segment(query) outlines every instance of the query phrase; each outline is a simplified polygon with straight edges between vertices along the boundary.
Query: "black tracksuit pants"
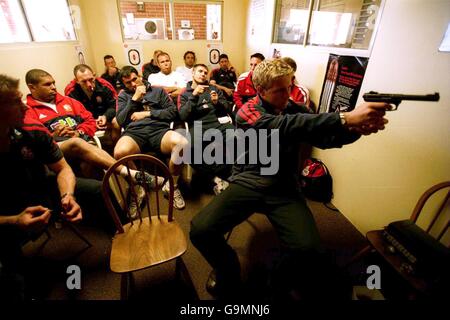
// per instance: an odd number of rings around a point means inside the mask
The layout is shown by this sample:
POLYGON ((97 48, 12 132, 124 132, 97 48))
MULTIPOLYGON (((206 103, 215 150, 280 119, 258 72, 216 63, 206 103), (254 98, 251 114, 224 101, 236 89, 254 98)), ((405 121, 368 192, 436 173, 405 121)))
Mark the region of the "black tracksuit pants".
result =
MULTIPOLYGON (((225 296, 232 290, 236 290, 240 283, 240 266, 236 253, 226 241, 223 235, 246 219, 255 212, 266 214, 276 231, 286 252, 302 252, 321 251, 321 246, 318 231, 311 212, 302 196, 295 191, 288 192, 281 190, 270 194, 258 192, 231 182, 229 187, 217 196, 193 218, 191 224, 190 237, 193 244, 202 254, 209 263, 216 271, 218 288, 225 296)), ((290 260, 288 253, 285 260, 290 260)), ((280 266, 286 265, 280 262, 280 266)))

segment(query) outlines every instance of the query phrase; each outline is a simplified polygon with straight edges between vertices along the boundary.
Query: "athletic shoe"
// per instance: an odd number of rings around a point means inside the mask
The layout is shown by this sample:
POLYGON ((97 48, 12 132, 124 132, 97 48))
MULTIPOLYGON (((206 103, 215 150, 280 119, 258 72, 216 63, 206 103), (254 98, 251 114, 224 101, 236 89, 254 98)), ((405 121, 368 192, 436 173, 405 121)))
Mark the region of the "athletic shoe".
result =
POLYGON ((150 189, 155 189, 156 183, 159 188, 164 182, 164 178, 159 176, 158 175, 155 183, 155 176, 150 174, 146 172, 142 173, 141 171, 137 171, 134 178, 136 183, 142 186, 146 184, 148 185, 150 189))
POLYGON ((136 219, 138 215, 138 206, 142 211, 142 209, 144 205, 144 201, 146 193, 144 187, 138 185, 137 187, 136 185, 136 193, 137 203, 135 197, 131 194, 131 190, 129 195, 131 198, 129 202, 129 208, 128 206, 130 217, 132 220, 136 219))
POLYGON ((217 195, 224 191, 224 190, 228 188, 229 184, 227 181, 222 179, 218 177, 215 177, 214 179, 215 187, 214 185, 213 190, 215 194, 216 195, 217 195))
MULTIPOLYGON (((178 187, 175 187, 174 192, 174 202, 173 204, 174 208, 178 209, 180 210, 185 208, 185 202, 181 193, 178 187)), ((167 183, 162 187, 162 191, 163 191, 165 197, 168 197, 169 195, 169 182, 165 182, 167 183)))

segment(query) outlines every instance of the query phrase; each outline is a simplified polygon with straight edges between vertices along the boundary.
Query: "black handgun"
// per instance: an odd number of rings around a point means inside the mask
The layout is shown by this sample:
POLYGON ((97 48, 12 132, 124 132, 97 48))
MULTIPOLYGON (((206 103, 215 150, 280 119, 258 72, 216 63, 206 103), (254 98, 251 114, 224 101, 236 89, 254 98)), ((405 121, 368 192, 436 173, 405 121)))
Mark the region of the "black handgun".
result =
POLYGON ((395 111, 398 107, 402 100, 425 101, 439 101, 440 97, 438 92, 433 94, 421 95, 414 95, 392 94, 380 93, 372 91, 364 94, 363 99, 368 102, 382 102, 389 103, 392 107, 387 111, 395 111))

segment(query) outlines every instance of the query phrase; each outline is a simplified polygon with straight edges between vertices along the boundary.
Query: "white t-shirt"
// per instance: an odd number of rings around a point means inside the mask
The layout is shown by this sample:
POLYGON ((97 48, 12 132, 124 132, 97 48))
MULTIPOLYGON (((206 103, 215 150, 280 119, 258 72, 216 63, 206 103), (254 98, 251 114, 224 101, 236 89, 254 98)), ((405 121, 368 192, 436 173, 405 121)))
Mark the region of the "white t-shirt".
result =
POLYGON ((180 66, 176 68, 176 72, 178 72, 182 74, 186 82, 186 83, 193 80, 192 79, 193 68, 189 68, 185 66, 180 66))
POLYGON ((58 113, 57 109, 56 104, 52 103, 48 103, 40 101, 39 101, 41 104, 46 106, 52 109, 57 113, 58 113))
POLYGON ((166 75, 161 72, 155 74, 151 74, 148 78, 148 82, 153 86, 173 87, 182 88, 186 87, 186 82, 182 74, 178 72, 174 71, 173 70, 170 74, 166 75))

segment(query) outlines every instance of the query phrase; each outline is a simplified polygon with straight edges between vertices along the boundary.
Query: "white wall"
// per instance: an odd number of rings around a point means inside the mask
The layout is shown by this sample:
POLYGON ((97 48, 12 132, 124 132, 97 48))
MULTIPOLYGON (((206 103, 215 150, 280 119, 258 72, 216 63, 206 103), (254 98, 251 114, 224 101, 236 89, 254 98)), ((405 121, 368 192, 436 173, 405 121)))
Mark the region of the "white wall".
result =
MULTIPOLYGON (((333 202, 350 221, 362 232, 381 227, 394 220, 408 218, 416 202, 424 190, 436 183, 450 179, 450 54, 437 51, 450 18, 450 0, 387 0, 361 90, 361 95, 370 90, 382 92, 420 94, 440 92, 441 98, 438 103, 424 102, 403 102, 398 111, 386 115, 390 122, 385 131, 362 139, 352 145, 336 150, 314 150, 314 154, 325 161, 333 175, 335 196, 333 202)), ((251 35, 251 22, 247 31, 247 54, 257 51, 270 55, 274 46, 281 50, 282 55, 294 57, 300 67, 297 76, 303 84, 310 88, 315 104, 319 100, 328 57, 328 53, 321 50, 294 45, 271 45, 272 26, 267 22, 274 14, 274 0, 265 0, 265 23, 251 35)), ((360 96, 358 104, 363 102, 360 96)))

